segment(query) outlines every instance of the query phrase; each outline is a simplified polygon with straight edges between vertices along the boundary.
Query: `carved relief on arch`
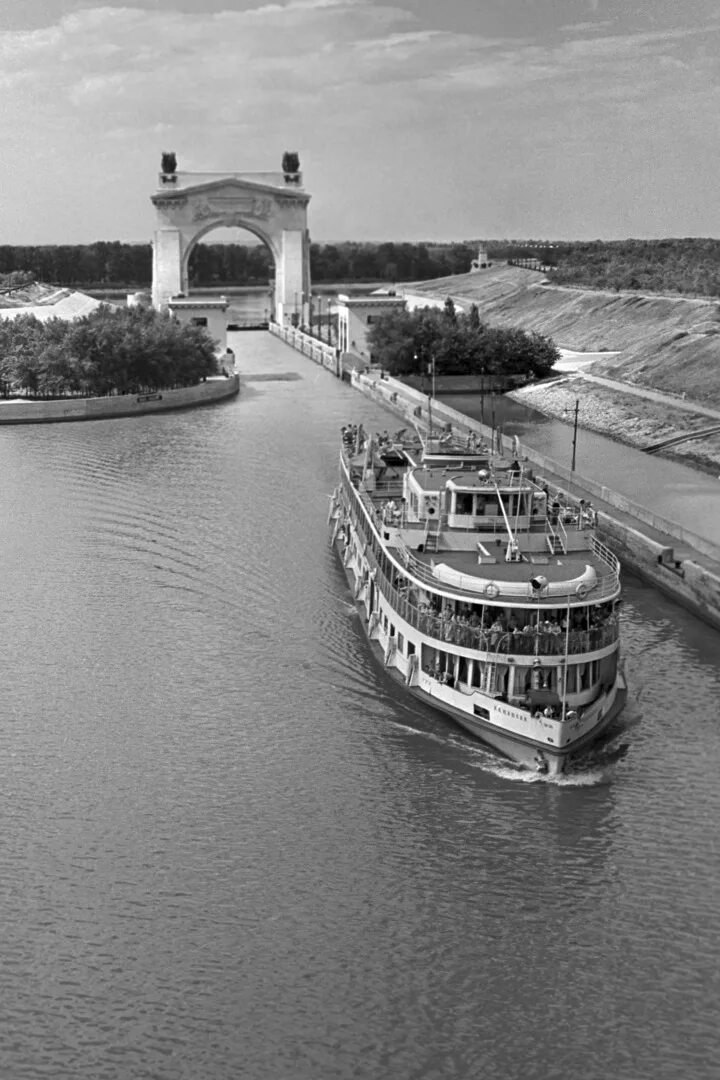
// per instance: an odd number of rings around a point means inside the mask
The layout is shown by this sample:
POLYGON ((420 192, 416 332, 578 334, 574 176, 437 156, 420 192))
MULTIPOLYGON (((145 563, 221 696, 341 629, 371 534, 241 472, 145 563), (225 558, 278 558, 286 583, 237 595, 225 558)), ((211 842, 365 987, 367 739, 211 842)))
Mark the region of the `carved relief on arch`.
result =
POLYGON ((273 207, 273 199, 254 196, 239 197, 235 196, 211 196, 204 198, 194 205, 192 217, 197 221, 206 220, 210 218, 243 217, 250 217, 266 221, 271 215, 273 207))

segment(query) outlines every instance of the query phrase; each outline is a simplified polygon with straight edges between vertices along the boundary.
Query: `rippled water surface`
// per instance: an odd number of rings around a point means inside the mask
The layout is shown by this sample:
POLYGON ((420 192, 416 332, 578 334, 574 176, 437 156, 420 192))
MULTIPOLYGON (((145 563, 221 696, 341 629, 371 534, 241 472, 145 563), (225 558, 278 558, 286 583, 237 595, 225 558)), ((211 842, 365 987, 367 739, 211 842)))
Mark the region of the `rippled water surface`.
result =
POLYGON ((316 1080, 320 1078, 709 1078, 717 1076, 720 936, 717 823, 720 818, 720 636, 633 580, 627 580, 624 628, 632 700, 626 714, 631 751, 621 764, 546 784, 501 763, 437 714, 410 704, 373 664, 326 535, 327 495, 335 484, 339 427, 352 419, 374 429, 391 426, 388 415, 266 334, 239 334, 235 346, 244 377, 241 397, 224 406, 132 420, 0 430, 2 462, 3 703, 0 718, 2 928, 0 1075, 9 1078, 316 1080))

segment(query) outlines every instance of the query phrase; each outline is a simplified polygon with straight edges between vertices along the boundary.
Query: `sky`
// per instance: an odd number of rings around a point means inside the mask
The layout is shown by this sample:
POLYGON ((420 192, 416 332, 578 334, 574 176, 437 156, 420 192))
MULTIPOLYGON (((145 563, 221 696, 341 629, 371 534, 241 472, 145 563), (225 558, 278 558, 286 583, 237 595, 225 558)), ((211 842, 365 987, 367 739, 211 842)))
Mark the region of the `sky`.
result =
POLYGON ((179 171, 265 171, 279 169, 284 150, 299 152, 309 204, 312 241, 440 241, 491 238, 575 239, 720 235, 720 201, 716 176, 720 155, 720 6, 713 0, 205 0, 0 0, 0 244, 84 243, 99 240, 150 241, 154 225, 152 204, 162 150, 175 150, 179 171))

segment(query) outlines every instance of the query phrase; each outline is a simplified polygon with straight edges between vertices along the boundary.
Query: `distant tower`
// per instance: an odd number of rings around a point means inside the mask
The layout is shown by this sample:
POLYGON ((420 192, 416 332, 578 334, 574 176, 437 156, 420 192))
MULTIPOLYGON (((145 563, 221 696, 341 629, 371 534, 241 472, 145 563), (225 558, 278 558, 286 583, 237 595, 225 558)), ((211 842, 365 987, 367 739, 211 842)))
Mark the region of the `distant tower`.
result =
POLYGON ((475 272, 492 266, 489 261, 487 249, 485 243, 480 243, 478 250, 478 255, 476 259, 471 262, 471 272, 475 272))

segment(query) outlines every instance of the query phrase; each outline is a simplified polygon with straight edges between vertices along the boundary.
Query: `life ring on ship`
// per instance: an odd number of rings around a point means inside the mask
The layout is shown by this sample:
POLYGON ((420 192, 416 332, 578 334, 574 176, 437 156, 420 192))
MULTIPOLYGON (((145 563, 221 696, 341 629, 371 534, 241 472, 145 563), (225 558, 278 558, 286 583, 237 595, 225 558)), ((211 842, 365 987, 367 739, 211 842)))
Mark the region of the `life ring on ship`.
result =
POLYGON ((588 591, 588 586, 584 582, 580 582, 577 586, 575 591, 577 596, 582 599, 587 595, 588 591))
POLYGON ((484 591, 485 595, 491 598, 496 598, 499 594, 499 589, 497 585, 493 582, 489 582, 485 587, 484 591))

